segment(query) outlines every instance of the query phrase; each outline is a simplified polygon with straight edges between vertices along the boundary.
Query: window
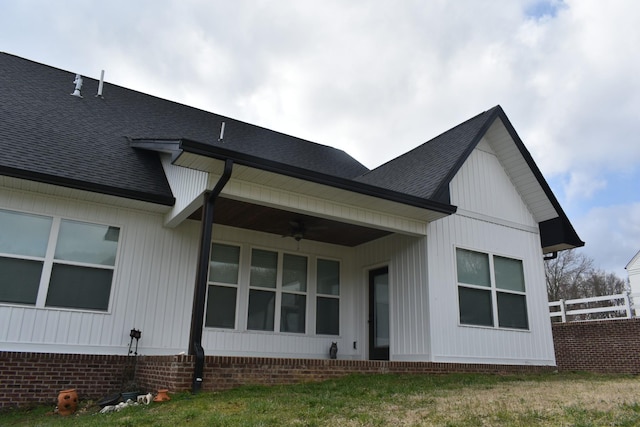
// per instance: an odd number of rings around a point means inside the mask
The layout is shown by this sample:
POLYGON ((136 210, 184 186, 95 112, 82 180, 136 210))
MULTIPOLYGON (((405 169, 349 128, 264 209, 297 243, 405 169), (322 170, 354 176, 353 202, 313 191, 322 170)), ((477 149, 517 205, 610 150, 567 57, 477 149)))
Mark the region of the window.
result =
POLYGON ((528 321, 523 266, 520 260, 463 249, 457 248, 456 255, 460 324, 521 329, 528 329, 528 321))
POLYGON ((209 267, 209 279, 206 312, 205 325, 209 327, 231 328, 235 328, 237 291, 239 271, 240 247, 222 244, 212 243, 209 267))
MULTIPOLYGON (((209 266, 209 275, 206 308, 205 327, 238 329, 238 320, 245 316, 247 330, 305 334, 309 326, 308 313, 313 311, 313 303, 316 310, 315 333, 321 335, 339 335, 340 299, 340 261, 318 259, 315 277, 309 275, 309 256, 255 248, 247 250, 248 262, 241 262, 242 247, 228 244, 213 243, 209 266), (313 298, 309 298, 310 288, 313 298)), ((313 321, 311 326, 313 334, 313 321)))
POLYGON ((119 239, 120 228, 52 217, 0 210, 0 269, 3 273, 0 277, 0 302, 56 307, 104 311, 108 310, 119 239))
POLYGON ((307 257, 298 255, 284 254, 281 258, 277 252, 256 249, 252 249, 251 261, 249 299, 247 321, 247 329, 254 330, 275 331, 277 326, 280 332, 306 333, 307 257), (279 311, 279 320, 275 317, 279 311), (277 319, 280 325, 275 325, 277 319))
POLYGON ((248 317, 247 329, 274 331, 275 303, 277 280, 278 253, 264 250, 253 249, 251 259, 250 282, 248 317))
POLYGON ((305 321, 306 317, 307 266, 307 258, 303 256, 284 254, 283 259, 283 269, 280 332, 286 332, 305 333, 306 329, 305 321))
POLYGON ((340 287, 340 266, 339 262, 330 260, 317 259, 317 287, 316 310, 316 334, 339 335, 339 309, 340 287))

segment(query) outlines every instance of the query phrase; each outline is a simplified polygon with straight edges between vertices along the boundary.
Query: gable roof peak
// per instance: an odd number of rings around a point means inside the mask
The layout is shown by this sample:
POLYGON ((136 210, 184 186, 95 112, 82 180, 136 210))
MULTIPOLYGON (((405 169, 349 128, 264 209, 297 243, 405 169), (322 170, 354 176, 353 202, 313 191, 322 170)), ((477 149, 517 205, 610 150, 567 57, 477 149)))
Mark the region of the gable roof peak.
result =
POLYGON ((448 184, 458 170, 497 117, 505 115, 502 108, 498 105, 465 121, 407 152, 362 175, 356 179, 365 182, 423 197, 449 203, 448 184))

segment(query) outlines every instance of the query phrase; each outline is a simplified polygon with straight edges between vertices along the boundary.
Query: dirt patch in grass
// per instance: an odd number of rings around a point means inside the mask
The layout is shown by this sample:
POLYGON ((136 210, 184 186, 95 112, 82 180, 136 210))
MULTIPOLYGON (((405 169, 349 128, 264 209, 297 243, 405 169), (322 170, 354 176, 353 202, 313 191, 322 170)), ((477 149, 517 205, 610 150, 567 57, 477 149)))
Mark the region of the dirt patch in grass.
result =
POLYGON ((384 405, 380 414, 388 414, 385 421, 394 425, 525 425, 529 424, 542 425, 556 425, 564 419, 574 419, 582 414, 591 419, 600 412, 613 419, 628 412, 634 413, 640 410, 637 402, 640 395, 640 380, 631 378, 621 378, 615 381, 574 380, 569 382, 551 381, 520 381, 470 387, 416 395, 405 396, 405 410, 396 404, 384 405))

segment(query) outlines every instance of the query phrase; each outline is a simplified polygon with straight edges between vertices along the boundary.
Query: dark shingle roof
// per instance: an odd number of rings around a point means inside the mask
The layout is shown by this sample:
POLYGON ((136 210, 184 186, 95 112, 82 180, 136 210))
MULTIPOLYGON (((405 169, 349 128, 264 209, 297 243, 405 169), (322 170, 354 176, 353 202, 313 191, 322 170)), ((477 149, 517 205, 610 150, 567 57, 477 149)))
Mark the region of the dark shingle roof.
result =
POLYGON ((474 117, 404 154, 357 178, 358 181, 409 194, 446 203, 449 203, 448 186, 450 181, 476 145, 495 118, 495 112, 501 107, 495 107, 474 117))
POLYGON ((582 244, 540 172, 499 106, 478 115, 405 154, 371 171, 341 150, 307 141, 236 120, 106 83, 103 98, 96 98, 98 81, 84 77, 83 98, 71 96, 75 74, 4 53, 0 53, 0 175, 5 175, 167 205, 176 203, 156 152, 133 148, 130 140, 175 140, 207 155, 223 155, 294 176, 448 214, 456 211, 449 203, 449 183, 492 123, 499 117, 506 125, 520 151, 560 216, 541 224, 541 238, 547 247, 563 242, 577 247, 582 244), (226 123, 224 143, 218 141, 222 122, 226 123))
POLYGON ((192 139, 203 143, 218 144, 221 122, 225 122, 225 148, 306 169, 349 179, 366 172, 367 168, 341 150, 303 140, 229 118, 106 83, 104 89, 104 99, 96 98, 98 80, 83 78, 82 99, 72 96, 75 74, 4 53, 0 54, 0 173, 13 176, 172 205, 173 197, 156 153, 130 148, 128 138, 192 139))

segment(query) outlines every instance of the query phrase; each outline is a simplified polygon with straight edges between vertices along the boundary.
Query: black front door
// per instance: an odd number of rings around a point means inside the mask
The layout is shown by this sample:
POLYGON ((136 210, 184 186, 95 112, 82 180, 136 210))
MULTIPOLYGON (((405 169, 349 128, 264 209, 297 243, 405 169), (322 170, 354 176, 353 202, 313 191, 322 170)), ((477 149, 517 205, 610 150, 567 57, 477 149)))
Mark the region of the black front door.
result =
POLYGON ((389 282, 388 267, 384 267, 369 271, 369 360, 389 360, 389 290, 389 282))

